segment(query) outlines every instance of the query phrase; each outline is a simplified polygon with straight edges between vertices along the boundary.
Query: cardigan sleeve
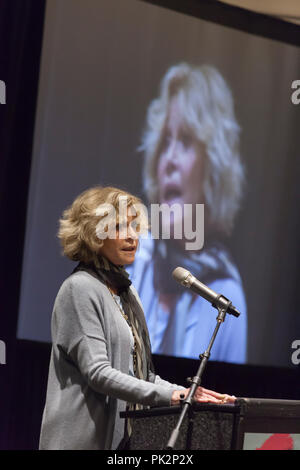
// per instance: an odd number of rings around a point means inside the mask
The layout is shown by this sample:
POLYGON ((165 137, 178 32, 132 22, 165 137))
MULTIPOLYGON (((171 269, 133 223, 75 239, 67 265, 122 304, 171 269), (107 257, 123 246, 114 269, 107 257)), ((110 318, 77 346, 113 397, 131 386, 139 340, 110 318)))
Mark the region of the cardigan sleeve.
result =
POLYGON ((103 316, 99 310, 103 309, 103 304, 99 306, 99 297, 88 282, 84 283, 82 279, 68 279, 58 296, 54 310, 54 315, 52 332, 54 344, 68 356, 80 371, 86 382, 95 392, 111 396, 129 402, 153 406, 167 406, 171 404, 171 397, 174 389, 157 382, 153 383, 133 377, 112 367, 108 357, 107 348, 107 341, 103 316))
POLYGON ((175 384, 172 383, 163 379, 158 375, 150 371, 149 374, 149 381, 167 388, 172 389, 172 391, 177 390, 185 390, 186 388, 182 386, 175 384))

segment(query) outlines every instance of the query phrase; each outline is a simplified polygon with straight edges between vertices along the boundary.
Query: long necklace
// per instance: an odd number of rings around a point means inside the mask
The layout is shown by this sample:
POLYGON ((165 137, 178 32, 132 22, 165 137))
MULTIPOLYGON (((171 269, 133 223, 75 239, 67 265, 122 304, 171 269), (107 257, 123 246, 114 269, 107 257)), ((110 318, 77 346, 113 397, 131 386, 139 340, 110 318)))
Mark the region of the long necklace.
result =
POLYGON ((136 340, 135 336, 134 331, 130 322, 127 314, 121 308, 119 304, 115 298, 115 296, 112 290, 109 286, 107 286, 109 291, 111 294, 113 299, 122 315, 126 321, 131 330, 134 341, 133 358, 133 367, 134 373, 136 376, 137 364, 137 351, 136 340))

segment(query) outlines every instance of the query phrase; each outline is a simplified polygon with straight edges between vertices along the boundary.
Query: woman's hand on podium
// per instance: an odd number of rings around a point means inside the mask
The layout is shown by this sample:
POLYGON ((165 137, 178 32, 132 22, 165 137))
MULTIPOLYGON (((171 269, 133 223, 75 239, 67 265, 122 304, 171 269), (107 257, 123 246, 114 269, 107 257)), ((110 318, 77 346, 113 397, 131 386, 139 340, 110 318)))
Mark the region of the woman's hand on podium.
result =
MULTIPOLYGON (((194 397, 194 401, 198 403, 204 403, 227 404, 231 404, 235 402, 236 398, 237 397, 226 394, 221 394, 217 392, 207 389, 203 387, 199 386, 196 390, 194 397)), ((182 399, 184 401, 188 394, 190 389, 186 389, 184 390, 177 390, 173 392, 171 400, 171 405, 178 405, 182 399)))
POLYGON ((226 394, 221 394, 217 392, 207 389, 203 387, 199 386, 198 388, 197 386, 196 392, 194 396, 195 401, 200 402, 216 403, 221 404, 231 404, 235 402, 236 398, 235 396, 226 394))

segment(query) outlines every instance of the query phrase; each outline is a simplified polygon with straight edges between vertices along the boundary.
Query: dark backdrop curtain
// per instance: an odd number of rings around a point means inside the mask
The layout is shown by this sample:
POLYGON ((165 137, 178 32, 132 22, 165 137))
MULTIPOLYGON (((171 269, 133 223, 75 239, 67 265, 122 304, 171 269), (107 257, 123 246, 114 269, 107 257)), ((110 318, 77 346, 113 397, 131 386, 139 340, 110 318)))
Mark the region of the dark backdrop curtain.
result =
MULTIPOLYGON (((1 252, 0 275, 1 302, 0 339, 6 343, 6 365, 0 365, 0 448, 10 449, 14 447, 12 435, 13 423, 26 400, 26 394, 32 391, 18 388, 23 373, 23 379, 26 371, 22 371, 17 353, 16 330, 24 237, 29 180, 38 79, 45 5, 45 0, 0 0, 0 79, 6 83, 6 105, 0 105, 0 207, 1 221, 0 240, 1 252)), ((23 435, 27 435, 31 425, 30 420, 25 423, 23 430, 21 420, 18 420, 18 426, 23 435)))

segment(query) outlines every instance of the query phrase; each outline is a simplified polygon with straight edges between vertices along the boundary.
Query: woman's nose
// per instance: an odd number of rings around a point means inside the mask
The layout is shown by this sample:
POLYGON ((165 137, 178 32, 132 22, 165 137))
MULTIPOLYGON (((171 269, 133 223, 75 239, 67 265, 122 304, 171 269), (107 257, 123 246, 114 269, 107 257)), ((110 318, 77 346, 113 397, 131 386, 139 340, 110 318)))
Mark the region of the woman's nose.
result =
POLYGON ((169 143, 166 154, 166 158, 169 159, 173 159, 175 157, 177 146, 177 140, 174 138, 172 138, 169 143))
POLYGON ((178 150, 177 141, 173 140, 170 144, 167 152, 165 156, 165 169, 167 174, 171 173, 177 166, 178 160, 178 150))
POLYGON ((134 240, 138 239, 138 234, 135 228, 130 224, 129 225, 127 231, 127 238, 130 240, 134 240))

